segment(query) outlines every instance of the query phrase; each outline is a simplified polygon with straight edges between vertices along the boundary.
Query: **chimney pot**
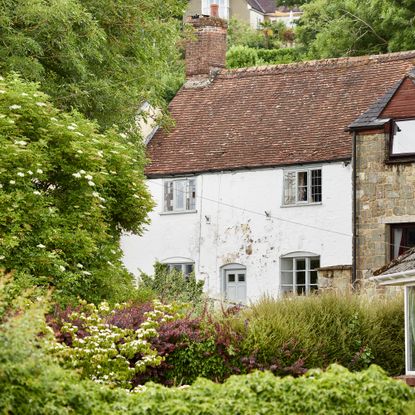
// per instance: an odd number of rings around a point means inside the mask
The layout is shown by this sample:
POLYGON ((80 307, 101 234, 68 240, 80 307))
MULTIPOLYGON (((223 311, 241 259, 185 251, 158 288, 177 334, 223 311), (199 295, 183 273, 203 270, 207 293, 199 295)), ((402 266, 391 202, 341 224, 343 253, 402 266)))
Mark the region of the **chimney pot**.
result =
POLYGON ((219 4, 216 4, 214 3, 210 5, 210 13, 211 17, 219 17, 219 4))

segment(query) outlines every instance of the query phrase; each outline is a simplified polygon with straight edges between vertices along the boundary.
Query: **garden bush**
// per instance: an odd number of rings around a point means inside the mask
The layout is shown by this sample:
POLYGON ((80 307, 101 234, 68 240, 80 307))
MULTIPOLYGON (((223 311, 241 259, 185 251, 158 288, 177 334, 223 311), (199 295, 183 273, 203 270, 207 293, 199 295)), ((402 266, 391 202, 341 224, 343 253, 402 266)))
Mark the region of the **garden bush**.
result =
MULTIPOLYGON (((338 363, 352 370, 359 370, 375 363, 383 367, 391 376, 404 373, 404 329, 403 300, 401 296, 389 299, 356 295, 342 296, 334 294, 324 294, 306 297, 294 297, 278 300, 264 299, 241 314, 240 318, 247 321, 243 347, 247 351, 257 350, 258 363, 270 368, 276 364, 280 367, 295 368, 301 374, 301 369, 323 368, 332 363, 338 363)), ((284 374, 277 369, 276 373, 284 374)))
POLYGON ((147 290, 154 293, 158 298, 165 302, 172 302, 177 301, 186 303, 186 301, 195 305, 199 305, 204 302, 203 291, 204 282, 196 279, 194 273, 192 273, 188 276, 184 277, 183 273, 175 269, 169 269, 168 265, 156 262, 154 265, 154 273, 152 276, 142 273, 140 277, 139 291, 143 291, 147 290))
POLYGON ((134 394, 118 388, 113 389, 89 380, 82 380, 77 372, 58 366, 52 357, 46 353, 46 343, 50 341, 44 318, 45 304, 39 298, 37 303, 21 309, 0 326, 0 413, 27 414, 122 414, 150 415, 173 414, 320 414, 354 414, 404 414, 411 410, 408 406, 415 401, 414 392, 402 382, 391 379, 376 365, 364 371, 353 373, 337 365, 330 366, 327 371, 313 370, 298 378, 289 377, 279 378, 268 372, 257 371, 248 375, 232 376, 222 384, 200 378, 190 387, 169 388, 151 383, 137 388, 134 394))

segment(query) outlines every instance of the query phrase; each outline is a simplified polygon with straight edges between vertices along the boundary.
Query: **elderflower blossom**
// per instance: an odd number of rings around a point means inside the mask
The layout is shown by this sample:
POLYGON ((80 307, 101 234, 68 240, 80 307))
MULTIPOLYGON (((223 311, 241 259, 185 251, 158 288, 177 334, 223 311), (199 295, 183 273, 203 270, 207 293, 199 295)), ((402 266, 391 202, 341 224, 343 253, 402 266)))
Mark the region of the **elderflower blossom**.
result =
POLYGON ((42 174, 43 172, 43 170, 41 169, 37 169, 37 173, 42 174))
POLYGON ((45 107, 46 105, 46 103, 42 102, 36 102, 36 105, 40 107, 45 107))
POLYGON ((81 269, 85 267, 80 263, 77 263, 76 266, 81 269))
POLYGON ((21 109, 21 105, 15 104, 14 104, 10 106, 9 107, 10 110, 21 109))
POLYGON ((86 174, 85 179, 89 180, 93 180, 93 177, 91 175, 87 175, 86 174))
POLYGON ((66 269, 64 266, 60 265, 59 267, 60 271, 64 272, 66 269))
POLYGON ((8 182, 12 185, 16 184, 15 180, 11 180, 8 182))
POLYGON ((3 90, 0 90, 0 94, 3 94, 7 92, 3 90))
POLYGON ((42 249, 46 248, 46 246, 42 244, 38 244, 37 247, 42 249))
POLYGON ((4 254, 3 256, 2 254, 0 257, 0 260, 4 260, 5 258, 4 254))
POLYGON ((78 155, 79 154, 83 154, 83 151, 81 150, 77 150, 78 155))
POLYGON ((72 131, 76 129, 77 128, 72 125, 68 125, 70 126, 67 126, 67 129, 72 131))
POLYGON ((78 171, 77 173, 73 173, 72 176, 76 178, 81 178, 81 175, 78 171))
POLYGON ((17 176, 22 177, 26 176, 25 175, 23 172, 19 172, 18 171, 17 176))
POLYGON ((90 180, 89 182, 88 180, 88 185, 92 187, 96 185, 95 184, 94 182, 90 180))
POLYGON ((30 170, 29 170, 27 172, 29 175, 33 175, 33 172, 30 170))
POLYGON ((27 144, 27 142, 22 140, 18 141, 18 140, 14 142, 14 144, 19 145, 26 146, 27 144))
POLYGON ((32 194, 37 195, 41 195, 41 192, 36 190, 32 192, 34 193, 32 194))

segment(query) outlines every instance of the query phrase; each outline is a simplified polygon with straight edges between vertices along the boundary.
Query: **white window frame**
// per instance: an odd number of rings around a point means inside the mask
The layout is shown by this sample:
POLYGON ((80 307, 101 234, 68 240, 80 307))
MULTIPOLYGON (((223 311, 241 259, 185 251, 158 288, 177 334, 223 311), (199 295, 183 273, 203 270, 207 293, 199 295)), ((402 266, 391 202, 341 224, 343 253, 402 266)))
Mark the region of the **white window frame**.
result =
MULTIPOLYGON (((412 370, 410 370, 411 364, 410 365, 411 353, 411 338, 410 334, 409 315, 409 302, 408 298, 409 294, 409 288, 415 288, 415 284, 409 284, 405 286, 404 304, 405 314, 405 367, 405 371, 407 375, 415 375, 415 368, 412 370)), ((415 316, 412 317, 415 318, 415 316)), ((415 341, 415 339, 412 340, 415 341)))
POLYGON ((318 279, 316 284, 311 284, 311 271, 316 270, 311 268, 311 261, 317 259, 321 262, 321 256, 316 254, 310 253, 302 253, 298 252, 300 253, 296 253, 285 255, 280 258, 280 281, 279 288, 280 294, 287 292, 282 290, 283 287, 289 287, 292 289, 288 292, 297 293, 297 271, 305 271, 305 293, 306 295, 310 294, 312 285, 316 287, 315 290, 318 290, 318 279), (288 273, 292 273, 292 284, 283 284, 283 273, 288 273), (302 269, 300 270, 297 269, 297 260, 305 260, 305 270, 302 269), (292 270, 283 268, 284 261, 292 261, 292 270))
POLYGON ((167 179, 163 180, 163 186, 162 190, 163 194, 163 209, 162 214, 188 213, 192 213, 196 212, 196 199, 197 185, 195 177, 180 177, 182 178, 167 179), (185 192, 183 200, 183 207, 178 207, 178 202, 179 198, 175 195, 177 194, 176 183, 183 182, 185 185, 185 192), (171 183, 173 188, 172 192, 173 194, 171 202, 172 204, 172 208, 170 211, 167 207, 166 192, 166 187, 171 183), (195 196, 193 198, 190 193, 191 191, 191 183, 193 183, 195 196), (187 205, 187 200, 189 200, 189 208, 187 205))
POLYGON ((282 207, 289 206, 296 206, 313 205, 317 205, 322 204, 323 196, 323 182, 322 173, 323 171, 321 166, 317 166, 315 167, 306 168, 286 169, 283 172, 283 180, 282 203, 282 207), (321 190, 320 197, 321 200, 315 202, 311 201, 312 191, 312 171, 320 171, 321 190), (307 201, 298 200, 298 177, 299 173, 307 173, 307 201), (287 189, 286 188, 286 176, 289 174, 295 174, 294 191, 295 201, 292 203, 286 203, 285 197, 287 189))

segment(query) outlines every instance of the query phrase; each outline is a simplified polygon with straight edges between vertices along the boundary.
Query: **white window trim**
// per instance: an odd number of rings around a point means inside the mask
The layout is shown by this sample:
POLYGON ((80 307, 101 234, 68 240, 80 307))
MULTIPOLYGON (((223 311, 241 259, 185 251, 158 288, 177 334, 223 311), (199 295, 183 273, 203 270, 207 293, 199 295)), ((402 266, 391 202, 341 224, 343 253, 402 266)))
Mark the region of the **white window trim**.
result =
MULTIPOLYGON (((165 209, 165 183, 170 182, 186 181, 187 182, 191 180, 194 180, 195 186, 195 191, 197 195, 197 182, 195 175, 190 177, 181 177, 166 179, 163 180, 162 187, 162 211, 158 213, 161 215, 165 215, 186 214, 197 213, 197 209, 186 209, 186 206, 182 209, 178 209, 174 207, 175 202, 173 198, 173 209, 172 211, 163 210, 165 209)), ((195 198, 195 208, 196 206, 196 200, 197 196, 195 198)), ((174 188, 173 190, 173 196, 174 198, 174 188)))
POLYGON ((310 278, 311 268, 311 260, 318 258, 321 260, 321 256, 316 254, 299 255, 297 256, 293 253, 286 256, 280 257, 280 273, 279 294, 283 294, 282 287, 288 287, 288 286, 292 288, 292 293, 295 294, 297 293, 296 287, 297 289, 297 276, 296 272, 297 272, 296 264, 297 260, 305 260, 306 264, 305 270, 305 294, 308 295, 310 294, 311 285, 316 285, 318 291, 318 279, 316 284, 311 284, 310 278), (287 284, 282 284, 283 272, 287 273, 292 271, 293 283, 289 285, 287 284), (293 268, 292 270, 286 270, 282 268, 283 260, 291 260, 293 268))
POLYGON ((405 369, 406 375, 415 375, 415 370, 409 370, 410 366, 410 350, 411 344, 410 346, 409 323, 409 310, 408 297, 409 293, 408 292, 410 287, 415 287, 415 284, 407 284, 409 285, 405 285, 404 305, 405 313, 404 311, 405 319, 405 369))
POLYGON ((284 169, 283 172, 282 200, 281 207, 312 206, 321 205, 323 198, 323 171, 322 166, 312 166, 314 167, 302 168, 296 168, 284 169), (311 188, 312 184, 311 177, 311 172, 315 170, 320 170, 321 174, 321 202, 310 202, 311 196, 311 188), (292 172, 295 173, 295 203, 285 204, 285 175, 292 172), (307 201, 298 201, 298 173, 302 172, 307 172, 308 179, 307 182, 307 201))

